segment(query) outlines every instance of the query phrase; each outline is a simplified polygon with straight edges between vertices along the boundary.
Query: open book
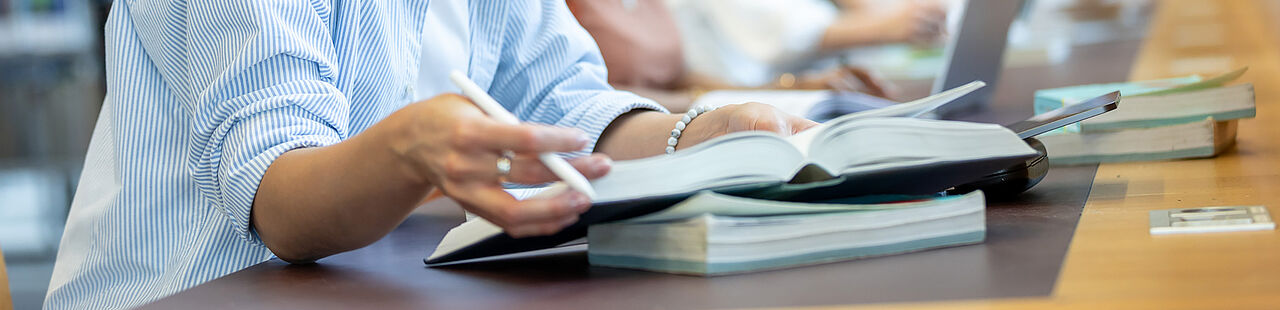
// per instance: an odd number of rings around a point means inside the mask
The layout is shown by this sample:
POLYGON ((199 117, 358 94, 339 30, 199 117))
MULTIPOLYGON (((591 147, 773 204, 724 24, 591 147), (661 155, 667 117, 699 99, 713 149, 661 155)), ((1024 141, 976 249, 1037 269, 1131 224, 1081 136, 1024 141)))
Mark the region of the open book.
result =
POLYGON ((514 239, 483 219, 469 221, 449 232, 426 262, 436 264, 548 248, 585 236, 588 225, 631 218, 660 211, 703 190, 745 197, 787 201, 805 201, 871 195, 899 194, 912 195, 936 193, 974 180, 1034 157, 1038 154, 1010 130, 998 125, 883 116, 916 116, 983 86, 978 82, 953 89, 915 102, 843 116, 787 138, 764 132, 741 132, 718 137, 673 154, 617 163, 609 174, 592 182, 597 194, 591 209, 580 216, 580 220, 556 235, 514 239))

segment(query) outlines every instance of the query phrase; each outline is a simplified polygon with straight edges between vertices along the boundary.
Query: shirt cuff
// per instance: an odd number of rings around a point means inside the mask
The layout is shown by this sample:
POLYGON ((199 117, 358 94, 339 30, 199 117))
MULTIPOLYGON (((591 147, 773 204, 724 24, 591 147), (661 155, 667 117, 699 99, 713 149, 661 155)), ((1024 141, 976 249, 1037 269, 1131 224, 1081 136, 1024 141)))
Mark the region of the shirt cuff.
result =
POLYGON ((256 193, 267 168, 282 154, 293 149, 333 145, 341 141, 340 131, 332 125, 301 107, 289 105, 256 113, 233 124, 214 152, 220 155, 220 159, 211 161, 214 166, 203 169, 214 175, 203 178, 213 183, 202 187, 208 197, 214 199, 215 206, 232 224, 237 235, 254 244, 262 245, 261 238, 251 229, 250 215, 256 193))

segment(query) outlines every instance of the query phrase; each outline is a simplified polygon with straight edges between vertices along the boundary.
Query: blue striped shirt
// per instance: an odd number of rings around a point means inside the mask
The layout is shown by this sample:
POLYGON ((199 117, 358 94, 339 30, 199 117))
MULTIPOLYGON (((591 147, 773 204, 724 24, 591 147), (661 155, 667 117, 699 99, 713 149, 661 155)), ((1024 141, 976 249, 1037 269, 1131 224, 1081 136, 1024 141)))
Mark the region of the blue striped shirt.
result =
POLYGON ((119 308, 136 306, 270 259, 272 255, 249 226, 250 208, 262 175, 275 158, 291 149, 331 145, 363 131, 392 112, 416 100, 454 89, 438 78, 456 65, 524 121, 581 128, 596 138, 616 116, 636 108, 663 110, 651 101, 609 88, 603 63, 594 42, 569 13, 562 0, 436 0, 385 0, 201 1, 179 0, 123 0, 114 3, 105 27, 108 92, 96 126, 62 241, 45 305, 49 308, 119 308))

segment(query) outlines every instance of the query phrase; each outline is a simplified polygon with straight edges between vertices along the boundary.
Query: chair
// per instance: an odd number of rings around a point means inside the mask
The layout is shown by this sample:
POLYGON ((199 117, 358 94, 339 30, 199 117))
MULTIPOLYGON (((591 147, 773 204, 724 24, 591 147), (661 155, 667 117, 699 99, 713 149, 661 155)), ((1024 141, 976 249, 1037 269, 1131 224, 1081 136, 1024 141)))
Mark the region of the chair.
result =
POLYGON ((0 310, 13 310, 13 305, 9 285, 6 268, 3 257, 4 257, 3 252, 0 250, 0 310))

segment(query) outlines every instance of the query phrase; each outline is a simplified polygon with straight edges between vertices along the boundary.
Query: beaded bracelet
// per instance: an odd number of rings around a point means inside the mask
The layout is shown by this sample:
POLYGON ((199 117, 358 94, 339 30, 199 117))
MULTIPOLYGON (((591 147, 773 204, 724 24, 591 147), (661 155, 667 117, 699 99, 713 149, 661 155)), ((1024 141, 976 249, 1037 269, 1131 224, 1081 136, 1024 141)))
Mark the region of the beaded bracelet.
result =
POLYGON ((675 128, 671 131, 669 139, 667 141, 667 146, 665 149, 665 154, 671 154, 675 152, 675 146, 677 145, 678 141, 682 134, 682 132, 693 119, 700 115, 717 109, 719 107, 705 106, 699 106, 690 109, 685 114, 680 121, 675 124, 675 128))

